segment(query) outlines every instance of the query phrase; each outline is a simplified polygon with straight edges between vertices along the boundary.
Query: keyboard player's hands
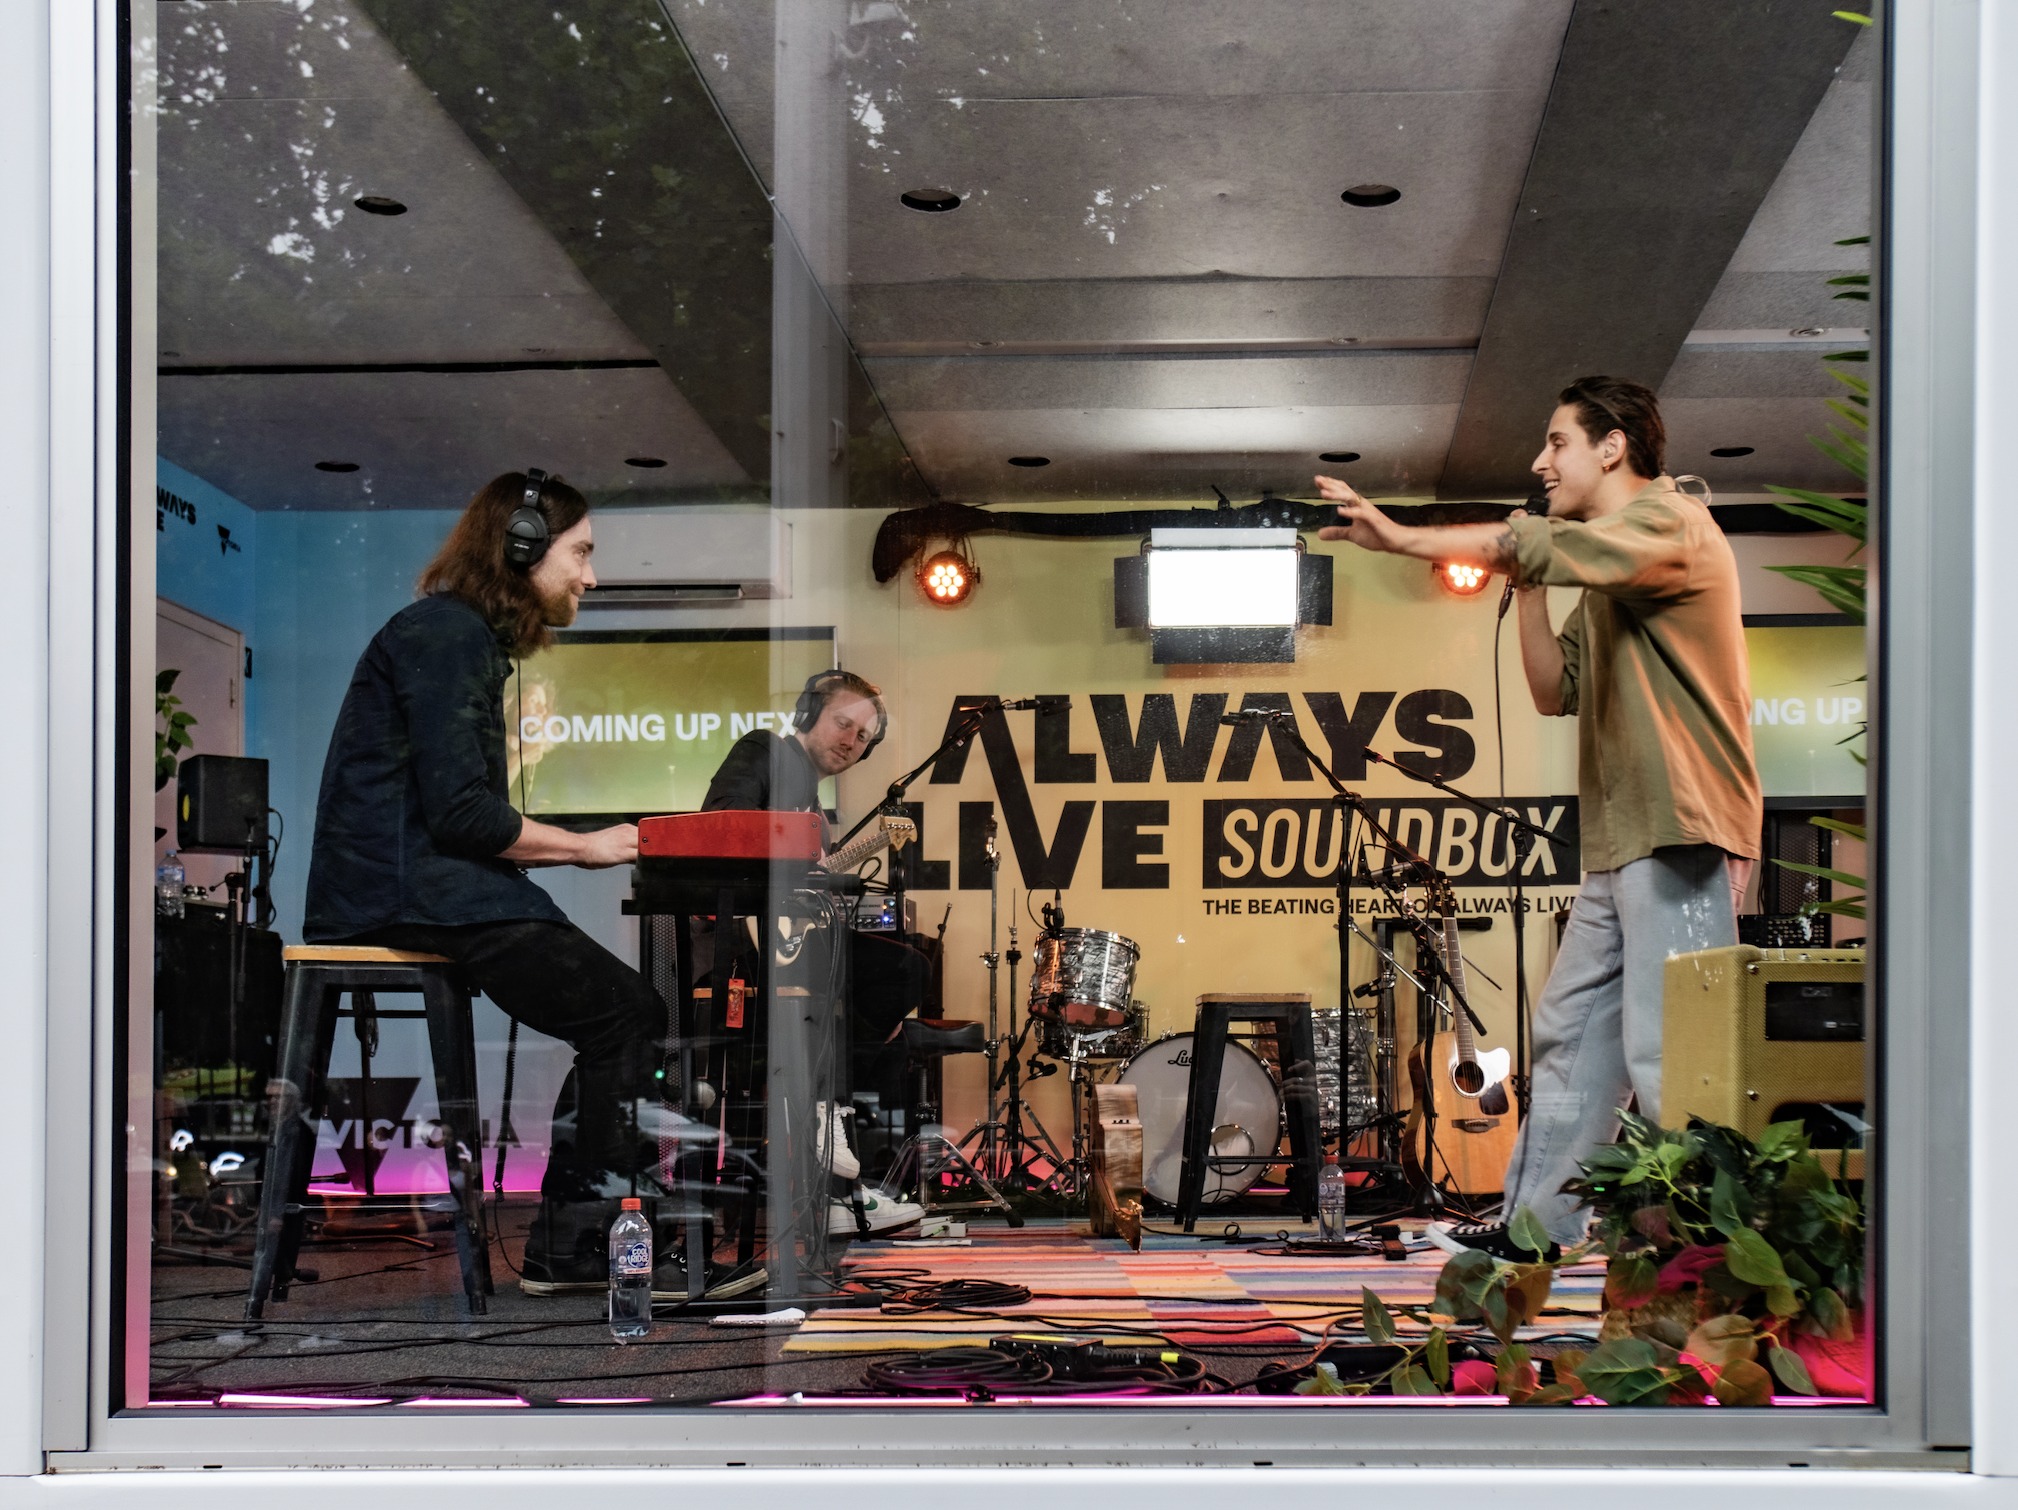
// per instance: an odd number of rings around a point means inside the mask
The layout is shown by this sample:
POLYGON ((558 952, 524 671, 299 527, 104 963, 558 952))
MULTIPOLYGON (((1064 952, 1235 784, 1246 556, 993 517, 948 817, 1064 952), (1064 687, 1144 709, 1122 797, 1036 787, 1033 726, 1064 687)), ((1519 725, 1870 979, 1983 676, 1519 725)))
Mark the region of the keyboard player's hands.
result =
POLYGON ((582 854, 574 863, 584 868, 597 869, 611 868, 634 863, 638 854, 638 831, 635 825, 627 823, 581 835, 582 854))

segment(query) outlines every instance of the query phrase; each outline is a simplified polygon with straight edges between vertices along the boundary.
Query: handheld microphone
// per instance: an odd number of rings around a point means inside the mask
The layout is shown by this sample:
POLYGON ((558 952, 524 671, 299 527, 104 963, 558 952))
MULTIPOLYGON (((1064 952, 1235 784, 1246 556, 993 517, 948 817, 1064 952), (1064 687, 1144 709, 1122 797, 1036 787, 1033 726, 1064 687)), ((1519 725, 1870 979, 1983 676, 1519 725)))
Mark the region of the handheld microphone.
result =
POLYGON ((1244 708, 1234 712, 1222 715, 1218 721, 1223 725, 1236 726, 1247 723, 1276 721, 1284 716, 1281 710, 1258 708, 1244 708))
POLYGON ((1033 697, 1015 699, 997 700, 997 705, 1003 710, 1024 710, 1035 709, 1038 705, 1038 700, 1033 697))
MULTIPOLYGON (((1522 507, 1531 517, 1546 517, 1549 509, 1549 496, 1544 492, 1530 497, 1522 507)), ((1515 590, 1514 574, 1509 570, 1497 611, 1496 619, 1503 620, 1509 610, 1515 590)))

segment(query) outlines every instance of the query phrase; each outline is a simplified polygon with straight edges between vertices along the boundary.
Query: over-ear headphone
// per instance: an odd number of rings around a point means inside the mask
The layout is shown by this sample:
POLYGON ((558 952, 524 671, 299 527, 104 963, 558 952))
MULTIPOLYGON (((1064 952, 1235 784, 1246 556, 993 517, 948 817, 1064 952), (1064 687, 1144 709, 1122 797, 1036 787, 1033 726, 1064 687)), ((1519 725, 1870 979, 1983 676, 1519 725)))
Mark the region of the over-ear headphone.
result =
POLYGON ((524 501, 512 511, 505 527, 503 548, 506 561, 515 568, 528 569, 536 565, 546 554, 550 541, 549 525, 539 506, 540 494, 549 475, 540 469, 527 468, 524 501))
MULTIPOLYGON (((845 687, 858 692, 866 685, 860 678, 841 670, 834 669, 817 672, 809 677, 797 699, 793 725, 794 731, 803 731, 812 727, 825 706, 828 691, 836 687, 845 687)), ((875 733, 865 746, 860 758, 865 760, 884 739, 889 721, 887 711, 879 695, 871 691, 864 694, 876 710, 878 721, 875 733)))

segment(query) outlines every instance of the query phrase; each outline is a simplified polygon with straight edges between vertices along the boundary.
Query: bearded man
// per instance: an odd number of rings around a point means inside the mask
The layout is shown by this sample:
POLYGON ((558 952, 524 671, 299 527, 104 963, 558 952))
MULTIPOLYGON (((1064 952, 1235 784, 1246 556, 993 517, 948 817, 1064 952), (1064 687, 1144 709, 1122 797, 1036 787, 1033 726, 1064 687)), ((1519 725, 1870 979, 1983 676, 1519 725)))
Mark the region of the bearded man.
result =
MULTIPOLYGON (((667 1008, 646 980, 575 925, 526 873, 530 866, 616 867, 637 858, 637 830, 629 822, 581 834, 523 817, 509 802, 505 690, 516 662, 552 643, 553 630, 573 623, 583 593, 596 585, 587 500, 562 480, 534 470, 499 475, 475 495, 418 582, 419 598, 393 616, 366 647, 350 682, 325 759, 308 882, 304 934, 307 942, 366 944, 447 956, 507 1015, 574 1048, 574 1130, 551 1135, 540 1210, 527 1240, 520 1285, 530 1295, 602 1291, 607 1285, 606 1234, 621 1196, 636 1193, 649 1166, 642 1120, 666 1120, 654 1087, 667 1029, 667 1008)), ((685 1297, 684 1277, 668 1275, 653 1288, 685 1297)))

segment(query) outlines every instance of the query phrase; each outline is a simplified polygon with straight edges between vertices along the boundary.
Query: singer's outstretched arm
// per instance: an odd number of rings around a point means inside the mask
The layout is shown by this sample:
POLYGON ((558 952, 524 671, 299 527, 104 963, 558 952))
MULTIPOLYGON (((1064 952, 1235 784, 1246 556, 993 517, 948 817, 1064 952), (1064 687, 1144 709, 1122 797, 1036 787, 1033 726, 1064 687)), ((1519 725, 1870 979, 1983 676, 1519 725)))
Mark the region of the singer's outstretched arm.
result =
POLYGON ((1366 549, 1432 561, 1453 561, 1484 566, 1493 573, 1508 574, 1516 563, 1515 533, 1505 524, 1493 523, 1425 527, 1400 524, 1339 480, 1320 476, 1315 479, 1322 497, 1338 505, 1338 524, 1320 529, 1321 540, 1345 540, 1366 549))

